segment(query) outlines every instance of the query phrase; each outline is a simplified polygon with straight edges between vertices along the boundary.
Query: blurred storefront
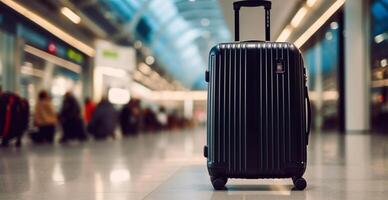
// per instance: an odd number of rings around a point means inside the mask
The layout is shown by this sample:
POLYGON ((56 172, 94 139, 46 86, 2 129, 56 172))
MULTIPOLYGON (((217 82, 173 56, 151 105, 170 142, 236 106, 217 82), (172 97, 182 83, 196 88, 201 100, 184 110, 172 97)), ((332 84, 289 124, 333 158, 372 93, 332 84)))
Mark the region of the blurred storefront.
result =
POLYGON ((5 90, 14 91, 18 93, 29 100, 32 108, 35 104, 36 96, 40 90, 47 90, 52 96, 55 107, 59 108, 63 96, 67 91, 71 91, 80 100, 91 94, 91 88, 89 88, 91 76, 91 58, 85 54, 74 48, 52 34, 4 5, 0 5, 1 14, 0 27, 0 52, 2 64, 1 67, 1 84, 5 90))
POLYGON ((343 101, 343 58, 343 37, 342 33, 343 27, 343 16, 342 12, 338 12, 321 27, 307 43, 303 46, 302 50, 304 57, 305 65, 308 71, 308 83, 313 110, 313 128, 320 130, 344 130, 344 125, 343 117, 344 108, 342 103, 343 101))
POLYGON ((98 101, 104 96, 108 97, 108 98, 112 103, 121 105, 126 103, 130 100, 131 94, 130 88, 132 81, 130 74, 136 67, 136 53, 135 49, 129 46, 119 46, 107 41, 99 40, 96 43, 96 55, 94 59, 94 78, 93 87, 94 100, 98 101))
POLYGON ((370 2, 370 36, 369 40, 370 44, 370 56, 371 78, 371 118, 372 128, 377 131, 382 132, 388 132, 388 60, 388 22, 387 24, 388 16, 388 0, 374 0, 370 2))

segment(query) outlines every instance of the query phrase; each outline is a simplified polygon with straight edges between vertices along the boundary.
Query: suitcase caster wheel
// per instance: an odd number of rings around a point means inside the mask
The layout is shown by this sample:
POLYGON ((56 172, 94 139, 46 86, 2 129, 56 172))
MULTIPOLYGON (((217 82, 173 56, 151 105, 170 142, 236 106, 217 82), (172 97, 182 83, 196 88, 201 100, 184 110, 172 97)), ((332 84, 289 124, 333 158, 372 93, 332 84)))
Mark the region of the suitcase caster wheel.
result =
POLYGON ((215 190, 220 190, 225 189, 225 185, 226 185, 228 179, 223 177, 211 177, 211 181, 213 186, 215 190))
POLYGON ((294 188, 297 190, 304 190, 306 188, 307 184, 306 180, 302 177, 296 177, 298 178, 294 178, 292 179, 294 184, 294 188))

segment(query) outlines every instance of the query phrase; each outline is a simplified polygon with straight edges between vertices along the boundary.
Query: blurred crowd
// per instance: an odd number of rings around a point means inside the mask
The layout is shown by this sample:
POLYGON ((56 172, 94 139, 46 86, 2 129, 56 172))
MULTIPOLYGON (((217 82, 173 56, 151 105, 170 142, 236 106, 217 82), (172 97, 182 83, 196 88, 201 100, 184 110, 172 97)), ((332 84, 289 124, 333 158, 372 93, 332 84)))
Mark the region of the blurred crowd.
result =
POLYGON ((92 138, 96 140, 104 140, 110 138, 116 139, 118 128, 123 136, 132 136, 141 133, 155 133, 162 130, 180 129, 191 126, 190 120, 186 120, 175 112, 167 112, 165 108, 161 106, 156 110, 149 107, 143 108, 142 103, 140 99, 132 99, 125 105, 119 108, 110 103, 107 98, 102 98, 100 102, 93 102, 90 98, 86 98, 82 107, 72 93, 68 92, 64 95, 61 107, 57 113, 54 108, 51 97, 48 92, 43 90, 39 92, 35 106, 31 109, 27 100, 22 98, 16 94, 7 92, 3 94, 0 89, 0 136, 2 140, 2 146, 8 146, 11 141, 15 141, 16 146, 21 146, 22 137, 27 133, 31 141, 36 144, 51 143, 56 142, 55 139, 60 138, 58 142, 62 144, 75 140, 82 142, 92 138), (56 134, 61 134, 59 138, 56 134))

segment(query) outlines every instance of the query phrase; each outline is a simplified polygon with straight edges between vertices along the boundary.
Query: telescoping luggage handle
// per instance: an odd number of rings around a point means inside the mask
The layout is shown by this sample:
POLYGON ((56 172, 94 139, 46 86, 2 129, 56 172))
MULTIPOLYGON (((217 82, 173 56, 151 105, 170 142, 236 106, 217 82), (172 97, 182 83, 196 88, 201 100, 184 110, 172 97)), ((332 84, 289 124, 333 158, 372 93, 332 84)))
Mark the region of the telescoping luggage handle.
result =
POLYGON ((265 10, 265 32, 266 36, 265 37, 266 41, 270 41, 270 17, 271 3, 270 1, 260 0, 245 0, 241 1, 238 1, 233 3, 234 10, 235 14, 235 41, 239 41, 239 31, 240 33, 239 26, 239 12, 241 7, 258 7, 263 6, 265 10))

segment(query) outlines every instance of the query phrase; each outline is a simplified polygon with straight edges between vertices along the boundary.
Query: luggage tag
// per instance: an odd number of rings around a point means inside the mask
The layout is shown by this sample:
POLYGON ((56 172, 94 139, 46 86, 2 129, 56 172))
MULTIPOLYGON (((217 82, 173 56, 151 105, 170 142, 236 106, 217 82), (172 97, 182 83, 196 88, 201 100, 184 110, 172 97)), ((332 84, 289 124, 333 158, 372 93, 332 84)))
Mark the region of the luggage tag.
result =
POLYGON ((283 74, 285 71, 285 66, 283 60, 277 60, 276 63, 276 67, 275 72, 278 74, 283 74))

